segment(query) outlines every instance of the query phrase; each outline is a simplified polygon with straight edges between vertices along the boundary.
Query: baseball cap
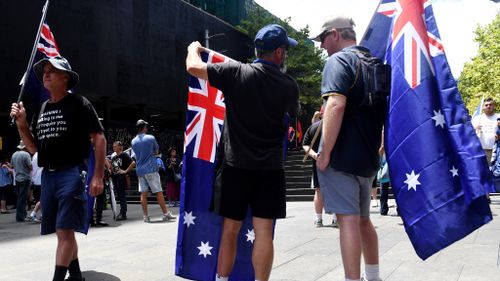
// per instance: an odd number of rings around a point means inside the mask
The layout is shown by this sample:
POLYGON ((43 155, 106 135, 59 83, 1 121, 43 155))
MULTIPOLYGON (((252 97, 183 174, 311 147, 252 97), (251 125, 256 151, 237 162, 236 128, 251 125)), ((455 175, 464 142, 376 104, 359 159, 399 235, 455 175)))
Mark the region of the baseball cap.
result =
POLYGON ((70 78, 68 82, 67 89, 70 90, 76 86, 79 80, 79 75, 74 71, 72 69, 68 61, 64 57, 58 56, 56 57, 44 58, 36 63, 33 67, 37 79, 43 83, 43 69, 46 63, 50 63, 57 69, 64 71, 69 74, 70 78))
POLYGON ((254 44, 255 42, 255 48, 261 50, 266 50, 273 51, 282 46, 289 46, 294 47, 299 43, 295 39, 288 37, 285 29, 281 26, 277 24, 271 24, 266 26, 265 26, 258 31, 255 37, 254 44))
POLYGON ((354 21, 350 18, 342 16, 338 16, 325 21, 317 35, 309 39, 319 42, 320 42, 320 36, 324 33, 329 31, 335 28, 339 29, 346 28, 353 28, 355 25, 354 21))
POLYGON ((141 129, 147 126, 148 124, 149 123, 141 119, 139 119, 136 123, 136 127, 140 129, 141 129))

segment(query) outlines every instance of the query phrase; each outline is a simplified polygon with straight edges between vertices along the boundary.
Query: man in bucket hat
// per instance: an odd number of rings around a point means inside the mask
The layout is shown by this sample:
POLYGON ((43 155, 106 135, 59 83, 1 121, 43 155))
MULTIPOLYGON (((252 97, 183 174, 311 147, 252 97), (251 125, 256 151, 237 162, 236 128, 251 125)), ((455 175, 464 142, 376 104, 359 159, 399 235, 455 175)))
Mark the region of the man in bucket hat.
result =
POLYGON ((95 164, 93 176, 89 187, 91 196, 99 195, 103 190, 103 178, 106 141, 103 132, 104 130, 92 105, 85 97, 74 94, 69 94, 69 90, 75 87, 79 79, 78 74, 72 70, 67 60, 61 57, 44 58, 36 63, 33 68, 37 77, 43 84, 50 94, 49 99, 43 103, 32 124, 28 125, 26 118, 26 112, 22 102, 12 104, 10 116, 16 119, 16 124, 20 135, 30 153, 38 152, 38 165, 44 168, 42 174, 42 187, 41 202, 44 212, 41 228, 41 235, 56 233, 58 242, 56 253, 56 263, 53 281, 63 280, 69 270, 69 280, 84 280, 81 273, 78 260, 78 247, 75 238, 75 231, 86 233, 86 226, 88 222, 86 209, 87 203, 85 188, 80 176, 79 167, 89 156, 91 139, 94 146, 95 156, 95 164))
POLYGON ((256 280, 265 281, 269 279, 273 258, 273 219, 286 217, 285 183, 283 157, 283 138, 285 134, 284 119, 287 112, 294 116, 298 108, 298 87, 294 79, 283 73, 288 48, 297 45, 297 41, 288 37, 284 28, 275 23, 261 28, 255 38, 255 44, 257 60, 249 64, 234 62, 215 64, 206 64, 201 60, 200 53, 203 49, 199 42, 194 42, 189 45, 186 66, 188 72, 192 75, 206 80, 224 93, 226 111, 223 135, 224 148, 221 175, 221 197, 214 201, 214 210, 224 218, 222 234, 219 250, 216 281, 228 280, 235 259, 237 237, 248 208, 252 211, 255 236, 252 259, 256 280))

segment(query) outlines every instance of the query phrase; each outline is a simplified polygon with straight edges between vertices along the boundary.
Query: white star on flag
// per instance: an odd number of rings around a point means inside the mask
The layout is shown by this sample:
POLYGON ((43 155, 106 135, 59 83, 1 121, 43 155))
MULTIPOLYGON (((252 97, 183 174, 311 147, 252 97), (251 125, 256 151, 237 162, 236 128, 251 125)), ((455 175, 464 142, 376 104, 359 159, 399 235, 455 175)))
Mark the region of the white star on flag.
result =
POLYGON ((406 174, 407 178, 408 179, 404 181, 408 186, 408 190, 413 189, 416 191, 416 187, 421 184, 418 180, 420 174, 415 174, 414 170, 412 170, 411 174, 406 174))
POLYGON ((448 170, 452 173, 452 177, 459 176, 458 173, 458 169, 456 169, 453 165, 451 170, 448 170))
POLYGON ((205 243, 204 244, 202 240, 201 243, 202 244, 198 247, 197 247, 200 251, 198 255, 203 255, 205 259, 207 255, 212 255, 211 253, 211 249, 214 247, 209 246, 209 241, 208 241, 205 243))
POLYGON ((247 236, 247 241, 246 239, 247 243, 249 240, 253 245, 253 243, 255 239, 255 234, 253 229, 250 230, 249 228, 247 231, 246 238, 247 236))
POLYGON ((190 225, 191 224, 195 225, 194 220, 196 217, 197 216, 193 216, 192 212, 185 212, 184 216, 184 220, 183 224, 187 224, 188 229, 190 225))
POLYGON ((441 128, 444 128, 445 122, 444 115, 442 115, 441 110, 436 111, 434 110, 433 109, 434 115, 431 119, 433 119, 435 122, 435 126, 441 126, 441 128))

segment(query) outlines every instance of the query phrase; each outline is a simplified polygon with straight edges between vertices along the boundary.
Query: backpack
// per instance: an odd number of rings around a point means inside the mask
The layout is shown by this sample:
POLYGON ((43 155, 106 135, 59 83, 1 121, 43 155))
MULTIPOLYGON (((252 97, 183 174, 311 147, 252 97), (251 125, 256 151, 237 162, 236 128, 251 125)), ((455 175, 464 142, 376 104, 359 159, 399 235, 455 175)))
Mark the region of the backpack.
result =
POLYGON ((358 63, 357 63, 355 79, 349 90, 350 90, 355 86, 359 79, 363 79, 364 83, 363 91, 363 95, 360 100, 361 100, 357 107, 364 108, 369 108, 382 106, 387 104, 387 98, 390 93, 391 85, 391 66, 383 63, 378 57, 373 56, 369 53, 356 50, 348 51, 356 55, 358 63))

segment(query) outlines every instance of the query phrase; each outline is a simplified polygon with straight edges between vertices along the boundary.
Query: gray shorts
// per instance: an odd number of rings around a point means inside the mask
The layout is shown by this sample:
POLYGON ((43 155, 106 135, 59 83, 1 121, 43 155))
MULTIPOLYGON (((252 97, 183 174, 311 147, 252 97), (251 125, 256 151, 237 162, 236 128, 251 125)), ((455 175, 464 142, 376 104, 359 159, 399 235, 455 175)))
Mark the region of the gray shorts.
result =
POLYGON ((368 178, 357 176, 336 170, 330 167, 323 171, 318 170, 318 176, 320 184, 320 189, 323 196, 325 213, 332 213, 344 215, 359 215, 363 217, 369 217, 370 213, 371 192, 373 177, 368 178))
POLYGON ((138 176, 139 185, 138 190, 139 188, 139 192, 148 192, 148 189, 151 189, 151 192, 154 194, 162 191, 160 177, 158 172, 154 172, 152 173, 146 174, 142 176, 138 176))

